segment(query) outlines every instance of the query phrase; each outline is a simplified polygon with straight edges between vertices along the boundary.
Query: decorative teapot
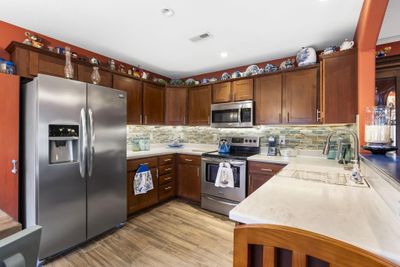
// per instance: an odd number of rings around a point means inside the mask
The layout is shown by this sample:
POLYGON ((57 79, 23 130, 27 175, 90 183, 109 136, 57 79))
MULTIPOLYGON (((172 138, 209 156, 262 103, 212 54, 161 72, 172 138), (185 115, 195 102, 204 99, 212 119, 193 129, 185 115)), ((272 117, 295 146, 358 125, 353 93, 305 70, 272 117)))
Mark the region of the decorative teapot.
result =
POLYGON ((354 45, 354 41, 348 41, 348 39, 344 39, 346 40, 340 45, 340 51, 348 50, 352 48, 354 45))
POLYGON ((223 153, 226 154, 230 152, 230 146, 227 141, 226 139, 221 139, 219 143, 218 150, 219 153, 223 153))

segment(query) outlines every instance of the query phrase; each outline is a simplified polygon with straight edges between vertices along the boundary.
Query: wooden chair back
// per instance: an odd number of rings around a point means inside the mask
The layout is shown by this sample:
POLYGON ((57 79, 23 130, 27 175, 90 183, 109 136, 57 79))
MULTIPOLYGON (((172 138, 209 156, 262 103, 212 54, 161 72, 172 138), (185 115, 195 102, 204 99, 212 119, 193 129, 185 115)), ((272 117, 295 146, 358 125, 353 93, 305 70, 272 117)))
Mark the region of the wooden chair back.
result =
POLYGON ((249 245, 261 245, 263 249, 262 261, 264 267, 277 267, 277 249, 284 249, 292 251, 292 267, 307 267, 309 256, 329 263, 329 267, 387 267, 398 266, 374 254, 344 242, 315 233, 295 228, 275 225, 237 225, 234 231, 234 267, 243 267, 250 266, 249 245))

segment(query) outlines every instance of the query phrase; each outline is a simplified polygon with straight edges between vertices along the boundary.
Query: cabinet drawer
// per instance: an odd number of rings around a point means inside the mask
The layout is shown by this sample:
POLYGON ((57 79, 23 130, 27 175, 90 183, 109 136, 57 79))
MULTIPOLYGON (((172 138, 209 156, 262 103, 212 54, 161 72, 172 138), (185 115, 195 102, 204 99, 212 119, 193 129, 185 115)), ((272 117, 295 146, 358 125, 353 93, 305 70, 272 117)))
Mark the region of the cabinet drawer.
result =
POLYGON ((276 164, 259 162, 249 161, 248 167, 249 169, 249 173, 256 174, 260 174, 273 175, 279 172, 285 165, 281 164, 276 164))
POLYGON ((159 176, 159 183, 160 185, 175 181, 175 173, 169 173, 171 174, 167 174, 159 176))
POLYGON ((199 156, 187 155, 178 155, 178 161, 179 163, 188 164, 200 165, 201 163, 201 158, 199 156))
POLYGON ((161 201, 169 198, 175 196, 176 189, 175 182, 169 182, 169 183, 159 186, 158 194, 159 198, 159 201, 161 201))
POLYGON ((174 164, 170 164, 170 165, 159 166, 159 174, 162 175, 172 173, 175 171, 175 166, 174 164))
POLYGON ((127 170, 129 171, 133 171, 137 170, 140 164, 144 164, 148 166, 150 168, 156 168, 158 165, 158 158, 156 157, 150 157, 148 158, 144 158, 132 160, 128 160, 127 165, 127 170))
POLYGON ((167 155, 163 156, 159 156, 159 164, 160 166, 172 164, 175 162, 175 158, 174 155, 167 155))

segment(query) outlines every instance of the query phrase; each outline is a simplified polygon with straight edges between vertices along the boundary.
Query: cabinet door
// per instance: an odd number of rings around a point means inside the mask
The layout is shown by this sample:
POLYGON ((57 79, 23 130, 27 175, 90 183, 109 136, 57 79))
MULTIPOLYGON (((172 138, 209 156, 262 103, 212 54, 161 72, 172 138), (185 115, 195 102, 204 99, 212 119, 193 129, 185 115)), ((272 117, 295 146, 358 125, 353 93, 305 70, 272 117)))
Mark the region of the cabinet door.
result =
MULTIPOLYGON (((91 77, 92 71, 93 73, 93 68, 88 66, 82 65, 78 65, 77 70, 78 68, 77 78, 80 82, 81 81, 88 83, 92 83, 91 77)), ((112 87, 112 75, 111 73, 107 71, 99 70, 99 72, 101 79, 99 85, 107 87, 112 87)))
POLYGON ((1 124, 0 138, 0 209, 7 213, 18 221, 19 195, 19 172, 18 172, 19 146, 19 76, 0 74, 0 99, 3 99, 0 114, 0 126, 1 124))
POLYGON ((284 76, 284 98, 283 96, 284 103, 283 122, 290 124, 309 124, 317 122, 317 90, 318 68, 310 68, 312 69, 299 70, 285 73, 284 76))
POLYGON ((321 68, 322 77, 321 78, 321 103, 322 119, 324 123, 356 123, 357 105, 356 66, 356 60, 355 51, 351 50, 327 56, 322 59, 321 68))
POLYGON ((242 79, 244 80, 240 80, 232 82, 233 101, 253 100, 253 79, 242 79))
MULTIPOLYGON (((36 77, 38 73, 45 74, 60 77, 65 77, 64 72, 65 63, 65 59, 60 58, 38 53, 37 52, 29 51, 29 74, 36 77)), ((77 79, 77 66, 75 63, 71 63, 74 69, 74 79, 77 79)))
POLYGON ((128 199, 128 215, 139 210, 152 206, 158 202, 158 185, 157 168, 151 168, 150 170, 152 175, 153 189, 144 194, 135 195, 133 189, 133 181, 136 171, 132 171, 128 172, 128 177, 127 175, 128 183, 127 191, 128 199))
POLYGON ((200 165, 189 164, 179 163, 178 166, 178 196, 192 200, 200 203, 200 165))
POLYGON ((166 110, 165 123, 168 125, 185 125, 187 121, 187 102, 188 88, 181 88, 167 87, 165 90, 165 96, 166 110))
POLYGON ((189 88, 188 99, 188 119, 189 125, 210 125, 211 98, 211 87, 209 84, 208 86, 204 86, 189 88))
POLYGON ((127 124, 142 124, 142 82, 134 79, 114 74, 113 77, 113 88, 125 91, 127 94, 127 124))
POLYGON ((232 101, 232 95, 231 86, 231 82, 226 82, 224 83, 215 84, 211 87, 213 87, 213 103, 219 103, 228 102, 232 101))
POLYGON ((255 191, 260 187, 266 182, 273 177, 273 175, 261 174, 249 174, 248 187, 248 195, 249 195, 255 191))
POLYGON ((149 125, 159 125, 164 124, 164 102, 165 88, 162 86, 144 82, 143 91, 143 106, 144 120, 144 124, 149 125))
POLYGON ((256 124, 262 125, 263 124, 278 124, 282 123, 282 74, 274 74, 255 79, 255 118, 256 124))

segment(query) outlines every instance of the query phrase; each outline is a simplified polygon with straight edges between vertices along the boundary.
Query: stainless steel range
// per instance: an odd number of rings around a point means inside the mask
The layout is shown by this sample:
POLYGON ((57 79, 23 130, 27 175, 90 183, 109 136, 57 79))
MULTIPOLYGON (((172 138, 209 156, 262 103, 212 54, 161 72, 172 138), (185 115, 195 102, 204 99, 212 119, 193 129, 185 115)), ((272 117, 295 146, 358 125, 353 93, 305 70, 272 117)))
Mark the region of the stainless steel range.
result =
POLYGON ((202 191, 201 204, 202 208, 223 214, 228 215, 229 211, 246 198, 247 174, 247 158, 260 152, 260 145, 258 137, 225 137, 220 140, 227 140, 230 146, 230 153, 220 153, 217 151, 202 154, 202 162, 201 187, 202 191), (225 162, 230 164, 233 173, 234 181, 234 187, 216 187, 215 184, 220 163, 225 162))

